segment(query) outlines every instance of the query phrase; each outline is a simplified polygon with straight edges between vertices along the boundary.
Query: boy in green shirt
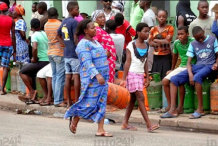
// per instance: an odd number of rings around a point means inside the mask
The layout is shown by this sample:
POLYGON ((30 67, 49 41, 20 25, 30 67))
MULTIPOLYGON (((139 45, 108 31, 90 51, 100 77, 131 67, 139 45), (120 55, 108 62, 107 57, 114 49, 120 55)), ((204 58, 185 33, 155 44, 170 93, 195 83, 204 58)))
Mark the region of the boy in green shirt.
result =
MULTIPOLYGON (((173 51, 173 60, 172 69, 166 73, 167 75, 162 81, 164 89, 165 94, 167 99, 168 105, 165 109, 167 111, 169 111, 171 103, 170 92, 170 78, 175 75, 187 69, 186 65, 187 63, 188 58, 186 55, 189 45, 193 40, 194 42, 194 38, 190 37, 189 36, 188 29, 186 26, 182 26, 178 28, 178 33, 177 31, 178 36, 178 40, 175 41, 173 51), (179 55, 181 59, 181 63, 179 67, 175 69, 176 64, 178 59, 178 55, 179 55)), ((183 84, 179 87, 180 95, 180 101, 181 101, 177 109, 177 112, 180 114, 184 113, 183 112, 183 105, 185 93, 185 89, 183 84)), ((162 117, 160 118, 169 118, 169 116, 174 116, 172 115, 164 114, 160 116, 162 117)), ((196 59, 193 59, 192 63, 196 63, 196 59)))

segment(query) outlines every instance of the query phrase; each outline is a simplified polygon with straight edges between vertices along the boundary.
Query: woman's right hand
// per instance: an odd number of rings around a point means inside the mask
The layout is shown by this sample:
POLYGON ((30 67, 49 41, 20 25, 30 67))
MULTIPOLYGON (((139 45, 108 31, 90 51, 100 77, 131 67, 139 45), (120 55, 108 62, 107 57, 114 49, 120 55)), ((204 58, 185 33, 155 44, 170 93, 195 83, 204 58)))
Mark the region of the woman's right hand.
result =
POLYGON ((103 76, 99 74, 97 75, 96 76, 96 77, 98 81, 98 82, 100 85, 104 85, 105 83, 105 81, 103 77, 101 77, 103 76))

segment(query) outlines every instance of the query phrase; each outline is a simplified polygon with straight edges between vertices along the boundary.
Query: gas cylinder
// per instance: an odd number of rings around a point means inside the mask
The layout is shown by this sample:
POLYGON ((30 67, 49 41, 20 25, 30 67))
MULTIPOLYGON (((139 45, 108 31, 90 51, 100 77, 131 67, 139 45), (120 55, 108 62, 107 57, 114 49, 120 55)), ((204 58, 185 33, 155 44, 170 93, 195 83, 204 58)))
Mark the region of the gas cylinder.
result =
POLYGON ((21 91, 21 79, 19 73, 20 70, 18 69, 16 73, 16 77, 17 89, 17 90, 18 95, 21 91))
POLYGON ((17 92, 17 78, 16 80, 17 76, 16 77, 18 70, 18 66, 17 68, 16 64, 13 64, 14 66, 11 71, 10 73, 11 79, 11 92, 12 94, 16 94, 17 92))
MULTIPOLYGON (((184 103, 183 107, 184 111, 184 113, 193 113, 194 111, 194 97, 193 99, 194 95, 194 87, 192 86, 188 83, 187 83, 183 86, 185 86, 185 90, 184 103)), ((178 105, 180 101, 179 89, 178 90, 178 105)))
MULTIPOLYGON (((212 83, 208 78, 204 80, 202 86, 203 102, 203 109, 205 113, 210 113, 210 87, 212 83)), ((196 110, 198 107, 198 100, 196 90, 194 93, 194 106, 196 110)))
POLYGON ((38 78, 36 79, 36 83, 37 97, 39 98, 43 98, 44 95, 43 92, 42 88, 39 82, 38 78))
POLYGON ((217 80, 211 85, 210 90, 210 101, 211 99, 210 103, 211 109, 211 114, 214 114, 218 115, 218 80, 217 80))
POLYGON ((150 85, 147 89, 147 95, 148 99, 149 107, 150 110, 159 109, 161 109, 162 105, 162 83, 160 78, 160 74, 158 73, 151 73, 153 74, 149 74, 149 75, 151 79, 150 85))
POLYGON ((5 85, 6 89, 6 92, 9 92, 7 93, 11 92, 11 79, 10 72, 13 67, 13 61, 11 61, 9 62, 8 75, 6 83, 6 87, 5 85))
POLYGON ((162 86, 162 104, 163 108, 166 108, 168 105, 167 99, 163 88, 162 86))
POLYGON ((19 67, 17 74, 16 73, 17 77, 17 86, 18 94, 21 95, 25 95, 26 93, 26 87, 24 83, 19 74, 19 72, 22 68, 23 67, 23 63, 18 63, 18 69, 19 67))
POLYGON ((8 69, 9 71, 8 70, 8 75, 5 87, 6 88, 6 92, 9 93, 11 92, 11 82, 10 69, 8 69))

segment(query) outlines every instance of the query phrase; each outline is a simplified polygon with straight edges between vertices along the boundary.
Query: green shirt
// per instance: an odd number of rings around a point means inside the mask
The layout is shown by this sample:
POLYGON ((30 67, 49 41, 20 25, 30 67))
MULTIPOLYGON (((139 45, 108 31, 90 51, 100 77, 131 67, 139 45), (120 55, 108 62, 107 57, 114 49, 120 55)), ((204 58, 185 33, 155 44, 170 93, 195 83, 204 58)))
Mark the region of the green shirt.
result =
POLYGON ((39 60, 37 61, 49 61, 47 53, 48 51, 48 39, 46 33, 43 31, 37 31, 32 35, 31 40, 32 44, 33 42, 37 42, 37 56, 39 60))
POLYGON ((130 15, 130 24, 135 30, 137 25, 137 24, 141 22, 144 12, 139 6, 140 1, 138 1, 135 5, 135 2, 132 3, 132 5, 130 15))
MULTIPOLYGON (((186 54, 188 50, 189 46, 190 43, 195 40, 194 38, 190 37, 188 37, 188 41, 187 44, 183 45, 180 40, 176 40, 174 43, 173 53, 175 54, 179 54, 180 58, 181 58, 181 62, 180 67, 186 67, 187 63, 188 57, 186 54)), ((196 62, 196 58, 193 58, 192 60, 192 64, 195 64, 196 62)))

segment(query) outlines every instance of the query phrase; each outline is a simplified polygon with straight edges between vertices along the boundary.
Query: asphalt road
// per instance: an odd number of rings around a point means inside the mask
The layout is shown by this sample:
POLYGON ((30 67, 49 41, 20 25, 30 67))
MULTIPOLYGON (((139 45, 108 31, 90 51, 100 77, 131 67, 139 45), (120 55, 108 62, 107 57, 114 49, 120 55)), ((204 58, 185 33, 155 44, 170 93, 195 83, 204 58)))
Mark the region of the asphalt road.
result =
POLYGON ((146 128, 140 126, 137 131, 126 131, 120 130, 120 124, 109 125, 105 125, 105 129, 110 132, 113 133, 114 137, 110 138, 95 137, 94 135, 97 129, 97 124, 94 123, 80 122, 77 129, 77 134, 73 135, 68 128, 69 121, 61 119, 48 117, 49 116, 29 115, 18 115, 14 112, 0 110, 0 146, 218 146, 218 135, 214 134, 187 132, 169 130, 165 128, 160 129, 155 133, 150 133, 146 132, 146 128))

